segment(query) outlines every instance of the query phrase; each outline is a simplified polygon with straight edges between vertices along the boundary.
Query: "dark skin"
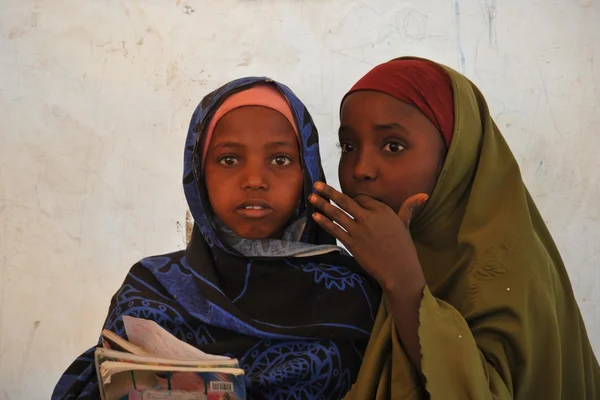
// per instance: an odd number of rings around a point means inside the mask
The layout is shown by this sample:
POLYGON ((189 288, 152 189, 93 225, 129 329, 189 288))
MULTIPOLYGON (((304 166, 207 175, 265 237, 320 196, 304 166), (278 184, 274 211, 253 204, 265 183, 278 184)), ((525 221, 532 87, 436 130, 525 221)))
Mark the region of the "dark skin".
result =
POLYGON ((217 124, 207 151, 204 173, 207 191, 211 206, 216 216, 239 236, 248 239, 281 238, 283 231, 289 220, 295 214, 303 188, 303 177, 296 133, 287 119, 277 111, 262 106, 246 106, 229 111, 217 124))
POLYGON ((343 194, 321 182, 314 185, 319 195, 312 194, 308 199, 322 212, 313 214, 314 220, 346 246, 363 268, 379 282, 390 302, 397 330, 404 347, 415 368, 421 371, 421 352, 418 333, 419 323, 419 310, 426 282, 409 229, 411 221, 418 215, 434 188, 446 155, 446 148, 441 134, 426 116, 416 108, 383 93, 372 91, 360 91, 349 95, 342 104, 339 137, 342 154, 339 166, 339 177, 343 194), (326 202, 326 198, 336 203, 338 208, 326 202))

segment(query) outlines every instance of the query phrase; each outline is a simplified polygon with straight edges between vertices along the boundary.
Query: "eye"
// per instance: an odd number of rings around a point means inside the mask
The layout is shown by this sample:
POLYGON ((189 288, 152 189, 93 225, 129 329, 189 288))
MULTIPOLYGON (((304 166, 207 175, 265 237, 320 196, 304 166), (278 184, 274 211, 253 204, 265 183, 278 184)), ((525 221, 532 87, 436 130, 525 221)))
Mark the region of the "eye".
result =
POLYGON ((271 160, 271 164, 277 165, 280 166, 285 166, 291 164, 292 160, 288 157, 286 156, 280 155, 275 157, 271 160))
POLYGON ((220 164, 227 166, 232 166, 238 164, 239 164, 239 160, 237 157, 231 156, 225 156, 223 157, 222 157, 218 160, 220 164))
POLYGON ((399 143, 397 142, 388 142, 383 148, 384 151, 395 153, 399 152, 405 149, 405 147, 399 143))
POLYGON ((338 145, 336 146, 340 148, 342 153, 346 153, 350 152, 355 151, 355 146, 349 143, 342 142, 337 144, 338 145))

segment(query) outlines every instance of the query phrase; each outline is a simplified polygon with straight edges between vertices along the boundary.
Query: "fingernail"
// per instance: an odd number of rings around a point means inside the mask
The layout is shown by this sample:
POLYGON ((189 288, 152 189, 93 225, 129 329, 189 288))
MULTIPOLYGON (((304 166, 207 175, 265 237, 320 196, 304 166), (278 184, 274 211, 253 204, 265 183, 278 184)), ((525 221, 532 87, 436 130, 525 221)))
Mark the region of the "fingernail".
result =
POLYGON ((310 202, 314 202, 316 199, 316 195, 312 194, 310 194, 308 198, 308 199, 310 202))
POLYGON ((321 182, 316 182, 314 185, 315 189, 318 190, 322 190, 324 188, 324 184, 321 182))

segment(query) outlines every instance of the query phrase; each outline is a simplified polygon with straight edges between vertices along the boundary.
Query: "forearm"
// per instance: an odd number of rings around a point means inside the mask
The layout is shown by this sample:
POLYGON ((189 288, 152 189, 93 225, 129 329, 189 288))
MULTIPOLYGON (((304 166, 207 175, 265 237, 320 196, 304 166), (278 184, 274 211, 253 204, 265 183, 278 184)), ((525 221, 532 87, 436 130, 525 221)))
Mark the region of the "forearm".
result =
POLYGON ((384 285, 384 290, 389 301, 395 323, 396 328, 404 348, 415 368, 420 372, 421 370, 421 352, 419 334, 419 312, 423 294, 423 290, 426 284, 425 278, 419 268, 419 273, 409 279, 396 282, 390 282, 384 285))

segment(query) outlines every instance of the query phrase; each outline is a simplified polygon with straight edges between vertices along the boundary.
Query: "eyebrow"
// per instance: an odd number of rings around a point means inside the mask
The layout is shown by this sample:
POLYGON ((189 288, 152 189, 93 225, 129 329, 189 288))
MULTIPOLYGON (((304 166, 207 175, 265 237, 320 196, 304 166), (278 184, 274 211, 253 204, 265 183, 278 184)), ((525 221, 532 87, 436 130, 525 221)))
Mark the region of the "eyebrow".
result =
POLYGON ((350 128, 346 125, 341 125, 338 130, 338 134, 343 133, 341 132, 349 131, 352 129, 350 128))
POLYGON ((382 124, 378 124, 374 126, 374 129, 378 131, 398 130, 408 134, 409 132, 405 127, 397 123, 393 122, 392 123, 382 124))
MULTIPOLYGON (((237 149, 245 147, 245 145, 241 143, 232 141, 225 141, 223 142, 217 142, 212 145, 214 149, 237 149)), ((274 142, 268 142, 263 145, 263 147, 275 148, 282 147, 293 147, 298 145, 295 143, 284 141, 276 141, 274 142)))
MULTIPOLYGON (((389 123, 383 124, 377 124, 373 126, 373 129, 377 131, 387 131, 394 130, 401 131, 404 133, 409 134, 410 132, 403 126, 397 123, 393 122, 389 123)), ((338 133, 342 133, 348 131, 352 131, 352 128, 346 125, 341 125, 339 128, 338 133)))
POLYGON ((294 147, 298 145, 296 142, 282 141, 277 141, 273 142, 268 142, 264 144, 264 147, 294 147))
POLYGON ((226 141, 224 142, 211 143, 213 148, 217 149, 221 148, 225 149, 230 148, 239 148, 244 146, 240 143, 230 141, 226 141))

